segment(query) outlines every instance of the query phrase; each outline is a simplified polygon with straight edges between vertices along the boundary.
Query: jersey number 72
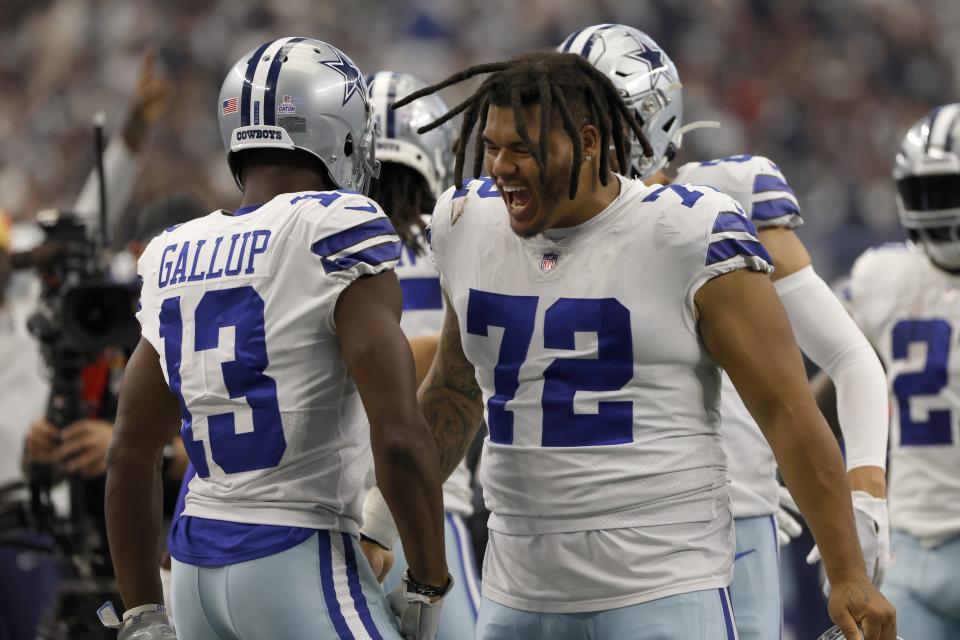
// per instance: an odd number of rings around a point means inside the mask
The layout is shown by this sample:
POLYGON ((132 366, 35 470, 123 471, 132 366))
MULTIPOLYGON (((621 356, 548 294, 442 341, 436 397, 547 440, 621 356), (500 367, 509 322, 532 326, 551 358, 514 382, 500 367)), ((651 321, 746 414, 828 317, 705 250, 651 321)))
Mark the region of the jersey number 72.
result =
MULTIPOLYGON (((590 299, 560 298, 545 310, 543 324, 543 349, 574 350, 576 332, 592 332, 597 334, 597 357, 592 359, 576 358, 555 358, 543 373, 541 446, 568 447, 621 444, 633 441, 633 403, 625 400, 599 401, 596 414, 577 414, 573 408, 576 391, 618 391, 632 379, 634 372, 630 311, 615 298, 590 299)), ((514 413, 506 408, 519 389, 519 375, 532 341, 539 300, 537 296, 508 295, 470 289, 466 322, 467 333, 486 337, 490 326, 503 327, 503 332, 497 363, 494 369, 494 392, 486 404, 491 442, 511 445, 514 434, 514 413)))

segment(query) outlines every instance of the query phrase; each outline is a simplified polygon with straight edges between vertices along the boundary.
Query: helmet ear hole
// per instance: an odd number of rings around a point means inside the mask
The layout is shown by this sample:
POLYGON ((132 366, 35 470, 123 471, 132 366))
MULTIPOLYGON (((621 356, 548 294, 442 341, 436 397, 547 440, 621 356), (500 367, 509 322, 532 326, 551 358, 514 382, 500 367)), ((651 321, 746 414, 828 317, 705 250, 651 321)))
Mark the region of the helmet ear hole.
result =
POLYGON ((352 156, 354 150, 354 146, 352 134, 348 133, 345 139, 344 146, 343 150, 346 157, 352 156))

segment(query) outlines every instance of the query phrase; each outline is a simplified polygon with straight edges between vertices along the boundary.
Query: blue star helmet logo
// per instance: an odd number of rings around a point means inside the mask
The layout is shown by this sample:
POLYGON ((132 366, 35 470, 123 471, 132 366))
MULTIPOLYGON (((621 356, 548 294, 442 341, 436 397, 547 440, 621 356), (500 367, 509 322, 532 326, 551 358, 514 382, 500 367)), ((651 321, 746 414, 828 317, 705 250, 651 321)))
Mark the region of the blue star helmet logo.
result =
POLYGON ((650 47, 638 41, 639 48, 627 54, 627 57, 644 62, 650 66, 651 70, 655 70, 664 66, 662 53, 658 50, 650 47))
POLYGON ((341 107, 346 104, 354 94, 359 94, 365 105, 367 101, 367 93, 363 76, 358 68, 338 50, 334 47, 330 47, 337 57, 336 59, 327 61, 319 61, 324 65, 340 74, 344 79, 344 94, 341 107))

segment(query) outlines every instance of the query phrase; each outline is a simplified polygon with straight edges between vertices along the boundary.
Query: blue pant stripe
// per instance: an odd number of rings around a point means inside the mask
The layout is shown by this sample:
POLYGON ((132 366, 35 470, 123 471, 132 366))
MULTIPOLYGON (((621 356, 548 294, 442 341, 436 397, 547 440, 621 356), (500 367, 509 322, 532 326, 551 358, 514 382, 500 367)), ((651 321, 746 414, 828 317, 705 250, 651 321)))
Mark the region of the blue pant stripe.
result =
POLYGON ((342 640, 355 640, 354 636, 350 630, 340 608, 334 585, 331 543, 330 539, 331 533, 326 531, 318 531, 319 563, 321 586, 326 607, 338 638, 342 640))
POLYGON ((718 589, 719 592, 724 620, 728 640, 737 640, 737 635, 735 629, 727 592, 727 589, 718 589))
MULTIPOLYGON (((465 581, 471 581, 475 573, 472 566, 468 569, 465 563, 473 561, 473 555, 471 550, 464 547, 461 543, 461 530, 457 521, 450 513, 445 513, 445 517, 455 534, 455 542, 457 546, 461 572, 465 581)), ((477 620, 479 608, 477 600, 475 598, 476 593, 475 584, 465 584, 464 587, 466 589, 470 606, 474 621, 477 620)))
POLYGON ((343 540, 349 589, 356 609, 363 625, 372 640, 384 640, 373 620, 363 591, 359 579, 356 557, 351 538, 348 534, 340 533, 343 540))

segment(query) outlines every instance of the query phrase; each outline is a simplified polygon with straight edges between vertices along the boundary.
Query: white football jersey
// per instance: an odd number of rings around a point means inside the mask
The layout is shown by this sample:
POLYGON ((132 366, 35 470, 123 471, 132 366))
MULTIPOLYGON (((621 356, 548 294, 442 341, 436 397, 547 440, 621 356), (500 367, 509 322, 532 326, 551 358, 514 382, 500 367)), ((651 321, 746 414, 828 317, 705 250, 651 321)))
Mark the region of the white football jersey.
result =
MULTIPOLYGON (((408 338, 438 334, 441 330, 444 316, 443 299, 438 272, 431 258, 429 245, 421 234, 416 235, 416 249, 403 245, 400 258, 395 269, 403 293, 403 311, 401 326, 408 338)), ((443 485, 444 510, 466 517, 473 513, 471 475, 465 462, 460 463, 443 485)), ((425 222, 429 223, 429 216, 424 216, 425 222)))
POLYGON ((960 330, 960 276, 952 275, 935 267, 924 253, 901 243, 868 250, 854 264, 849 287, 851 312, 879 354, 886 368, 892 398, 888 495, 891 526, 928 540, 932 543, 960 534, 960 351, 956 331, 960 330))
POLYGON ((245 523, 280 525, 358 532, 363 497, 372 480, 369 432, 356 389, 343 361, 333 313, 340 293, 358 277, 391 269, 399 258, 400 240, 379 206, 363 196, 346 191, 286 193, 257 208, 246 207, 232 215, 221 210, 167 230, 150 243, 138 266, 143 285, 139 315, 143 336, 157 349, 169 386, 180 401, 183 420, 181 435, 198 476, 191 481, 183 515, 245 523))
MULTIPOLYGON (((776 164, 764 157, 745 155, 739 155, 705 162, 684 164, 678 171, 676 182, 711 185, 737 200, 758 229, 776 227, 795 228, 802 224, 798 202, 794 193, 776 164)), ((771 514, 776 512, 778 505, 778 487, 775 458, 759 427, 745 406, 728 376, 724 372, 722 394, 722 432, 729 465, 730 491, 734 516, 738 518, 771 514)))
POLYGON ((732 534, 723 450, 719 435, 720 369, 705 352, 698 336, 694 294, 710 278, 738 269, 772 270, 752 226, 734 200, 708 187, 651 186, 621 177, 621 194, 600 214, 579 226, 523 239, 512 232, 505 207, 491 179, 478 180, 444 194, 437 203, 432 222, 432 244, 442 283, 456 311, 465 355, 475 365, 489 429, 480 470, 492 531, 485 561, 483 595, 508 606, 543 611, 582 611, 621 606, 683 592, 729 585, 732 558, 732 534), (646 563, 658 570, 636 573, 635 567, 646 563), (625 553, 637 562, 622 562, 625 553))

